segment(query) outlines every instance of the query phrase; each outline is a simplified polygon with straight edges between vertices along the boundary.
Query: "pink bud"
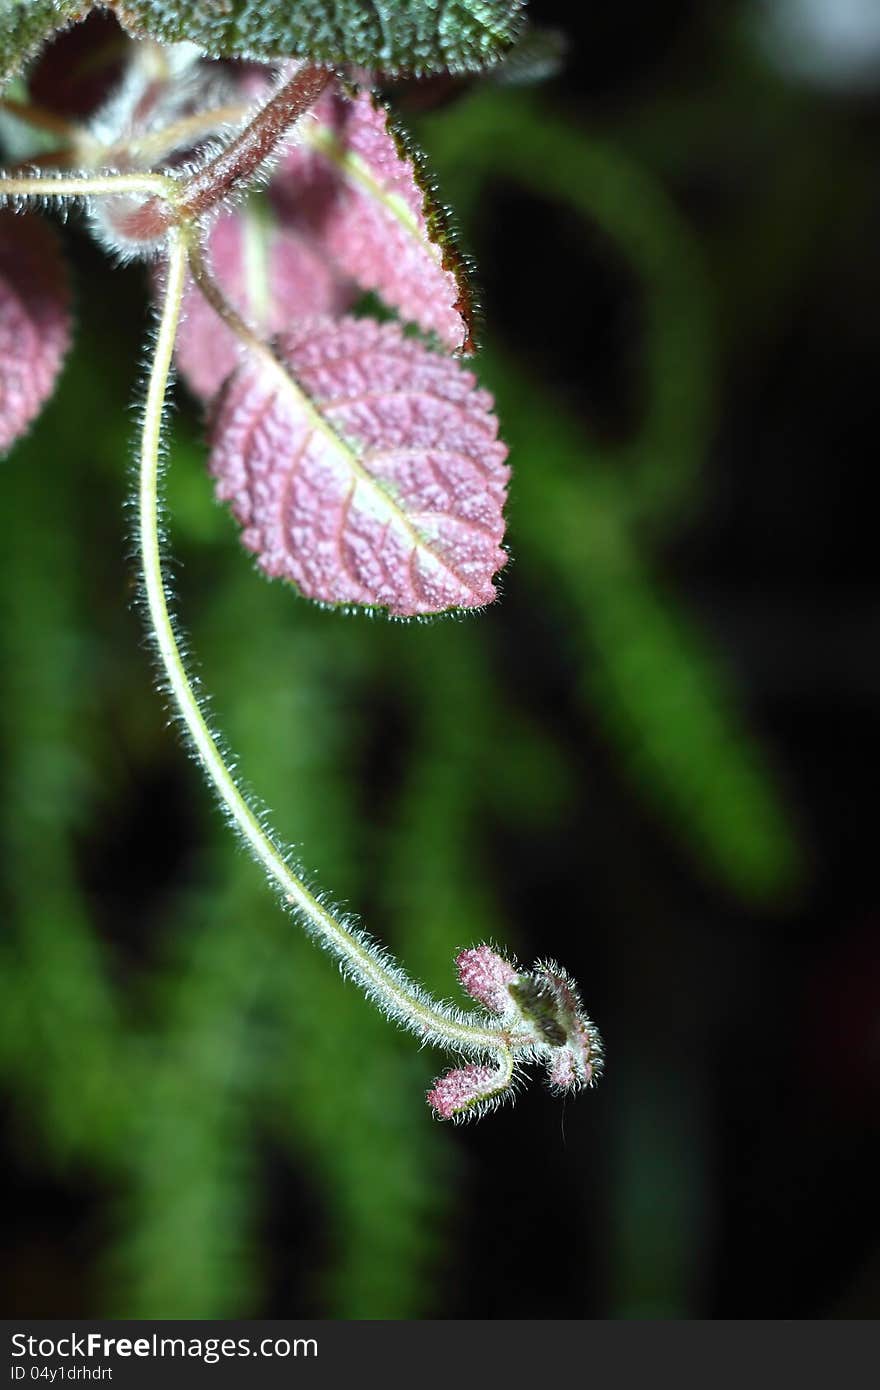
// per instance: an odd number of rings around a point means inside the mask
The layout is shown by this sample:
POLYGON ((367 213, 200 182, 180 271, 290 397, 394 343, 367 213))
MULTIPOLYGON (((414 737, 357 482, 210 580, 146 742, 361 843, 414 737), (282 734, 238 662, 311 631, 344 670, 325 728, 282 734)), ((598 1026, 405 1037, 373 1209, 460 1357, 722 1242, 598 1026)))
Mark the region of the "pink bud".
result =
POLYGON ((451 1070, 438 1079, 427 1095, 428 1102, 441 1118, 449 1119, 481 1101, 489 1099, 498 1088, 498 1071, 493 1067, 473 1063, 461 1069, 451 1070))
POLYGON ((511 1007, 511 999, 506 987, 518 979, 517 972, 509 962, 486 945, 461 951, 455 960, 461 985, 468 994, 494 1013, 503 1014, 511 1007))

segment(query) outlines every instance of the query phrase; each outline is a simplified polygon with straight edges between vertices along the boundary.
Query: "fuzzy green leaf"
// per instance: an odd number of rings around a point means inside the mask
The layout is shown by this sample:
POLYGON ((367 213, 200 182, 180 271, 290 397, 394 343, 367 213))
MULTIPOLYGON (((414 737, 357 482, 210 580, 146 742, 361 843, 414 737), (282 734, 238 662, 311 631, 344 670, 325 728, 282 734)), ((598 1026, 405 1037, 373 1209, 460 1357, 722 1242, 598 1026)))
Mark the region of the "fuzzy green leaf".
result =
POLYGON ((122 23, 134 33, 145 33, 167 42, 192 40, 210 56, 267 59, 283 56, 302 56, 321 63, 353 62, 388 73, 404 72, 473 71, 491 64, 511 45, 519 30, 523 0, 401 0, 252 0, 115 0, 113 7, 122 23))
POLYGON ((51 32, 64 26, 70 19, 79 18, 90 8, 89 0, 67 0, 17 0, 0 0, 0 86, 17 74, 51 32))

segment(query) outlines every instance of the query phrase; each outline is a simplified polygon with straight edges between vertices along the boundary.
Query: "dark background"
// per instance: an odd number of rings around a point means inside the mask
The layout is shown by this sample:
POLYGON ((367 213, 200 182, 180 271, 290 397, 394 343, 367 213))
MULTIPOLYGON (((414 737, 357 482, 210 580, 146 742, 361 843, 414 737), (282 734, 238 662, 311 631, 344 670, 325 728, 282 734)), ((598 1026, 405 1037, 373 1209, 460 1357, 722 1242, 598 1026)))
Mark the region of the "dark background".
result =
POLYGON ((479 375, 495 390, 512 453, 511 566, 499 608, 466 623, 397 628, 316 612, 253 575, 201 472, 198 409, 181 395, 170 491, 180 606, 242 765, 316 869, 437 990, 451 992, 451 950, 492 934, 526 958, 554 955, 574 973, 607 1043, 608 1069, 599 1089, 563 1104, 533 1082, 512 1106, 473 1126, 440 1130, 422 1110, 421 1089, 442 1066, 377 1024, 325 960, 291 935, 249 864, 236 852, 164 721, 137 628, 121 513, 131 420, 125 411, 149 304, 141 268, 112 273, 78 228, 67 239, 78 282, 79 347, 53 407, 3 469, 8 536, 3 581, 3 1078, 5 1086, 2 1295, 6 1315, 687 1318, 875 1316, 880 1300, 880 949, 875 807, 880 691, 875 508, 868 502, 880 415, 880 60, 829 69, 794 29, 777 49, 761 40, 761 7, 734 2, 582 5, 543 2, 529 12, 568 35, 566 67, 538 90, 488 86, 413 122, 479 263, 488 339, 479 375))

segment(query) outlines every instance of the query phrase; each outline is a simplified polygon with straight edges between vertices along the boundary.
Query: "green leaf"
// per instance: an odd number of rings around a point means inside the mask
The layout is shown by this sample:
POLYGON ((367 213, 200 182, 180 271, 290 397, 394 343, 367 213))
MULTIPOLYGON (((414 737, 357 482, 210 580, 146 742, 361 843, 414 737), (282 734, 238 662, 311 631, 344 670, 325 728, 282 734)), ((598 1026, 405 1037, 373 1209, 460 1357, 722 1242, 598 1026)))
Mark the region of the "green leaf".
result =
POLYGON ((302 56, 321 63, 353 62, 389 73, 461 72, 482 69, 502 55, 519 33, 523 0, 294 0, 182 0, 115 0, 113 7, 122 23, 134 34, 145 33, 167 42, 189 40, 198 44, 209 56, 267 59, 283 56, 302 56))
POLYGON ((9 0, 0 0, 0 87, 17 74, 51 32, 64 26, 70 19, 81 18, 90 7, 89 0, 9 0))

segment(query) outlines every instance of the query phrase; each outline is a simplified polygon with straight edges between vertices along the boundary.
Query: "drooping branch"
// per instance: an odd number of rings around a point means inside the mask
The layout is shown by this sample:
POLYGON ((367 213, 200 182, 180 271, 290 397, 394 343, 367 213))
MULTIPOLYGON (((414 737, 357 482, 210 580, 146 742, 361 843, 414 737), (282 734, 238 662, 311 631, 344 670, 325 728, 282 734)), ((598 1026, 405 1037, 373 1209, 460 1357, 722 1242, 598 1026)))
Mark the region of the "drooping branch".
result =
POLYGON ((184 287, 189 237, 185 231, 173 231, 170 236, 163 305, 155 344, 143 417, 138 495, 139 541, 145 603, 164 682, 195 753, 226 814, 287 905, 319 943, 339 959, 345 971, 389 1017, 427 1042, 472 1056, 496 1058, 498 1076, 512 1077, 514 1041, 495 1019, 463 1013, 430 997, 365 933, 328 908, 272 832, 263 813, 241 790, 210 726, 187 672, 169 607, 163 570, 159 528, 159 487, 164 405, 184 287))
MULTIPOLYGON (((568 1091, 592 1084, 601 1065, 601 1044, 570 979, 553 962, 524 971, 485 946, 464 952, 458 960, 460 983, 482 1010, 467 1013, 434 999, 352 920, 329 906, 270 827, 265 810, 245 794, 231 769, 235 766, 210 726, 185 665, 169 606, 159 529, 163 415, 188 267, 195 286, 244 349, 248 365, 235 379, 261 417, 276 411, 287 437, 298 429, 313 442, 313 481, 328 510, 339 501, 325 487, 328 476, 348 475, 349 487, 336 537, 341 552, 352 515, 357 515, 361 559, 377 556, 368 585, 348 559, 340 567, 342 590, 332 565, 300 585, 305 593, 325 601, 377 605, 400 617, 479 605, 495 597, 491 579, 507 557, 499 548, 506 470, 491 399, 453 359, 404 340, 399 329, 354 319, 325 321, 324 364, 336 362, 341 341, 362 366, 373 398, 431 400, 431 427, 401 449, 398 414, 346 422, 349 388, 333 391, 329 368, 317 389, 293 332, 270 345, 231 304, 205 262, 200 245, 208 215, 254 181, 332 78, 330 69, 303 65, 245 120, 221 150, 190 172, 116 172, 102 167, 106 150, 94 145, 95 167, 81 172, 12 173, 0 179, 0 201, 99 200, 110 246, 167 253, 163 297, 143 415, 138 492, 139 536, 144 601, 164 685, 190 744, 228 818, 293 915, 386 1016, 424 1041, 472 1059, 439 1080, 427 1098, 443 1119, 478 1114, 512 1094, 518 1062, 544 1061, 552 1089, 568 1091), (435 471, 430 499, 422 505, 419 458, 432 467, 433 452, 455 455, 459 470, 474 465, 483 509, 458 513, 456 495, 438 511, 435 471), (404 466, 406 487, 396 491, 387 485, 404 466)), ((198 116, 187 133, 179 122, 151 135, 158 141, 204 129, 198 116)), ((372 133, 388 134, 372 107, 366 119, 372 133)), ((234 438, 220 461, 239 469, 234 438)), ((211 469, 231 487, 215 450, 211 469)), ((271 456, 276 476, 286 457, 283 447, 271 456)), ((419 201, 412 224, 421 236, 419 201)))

